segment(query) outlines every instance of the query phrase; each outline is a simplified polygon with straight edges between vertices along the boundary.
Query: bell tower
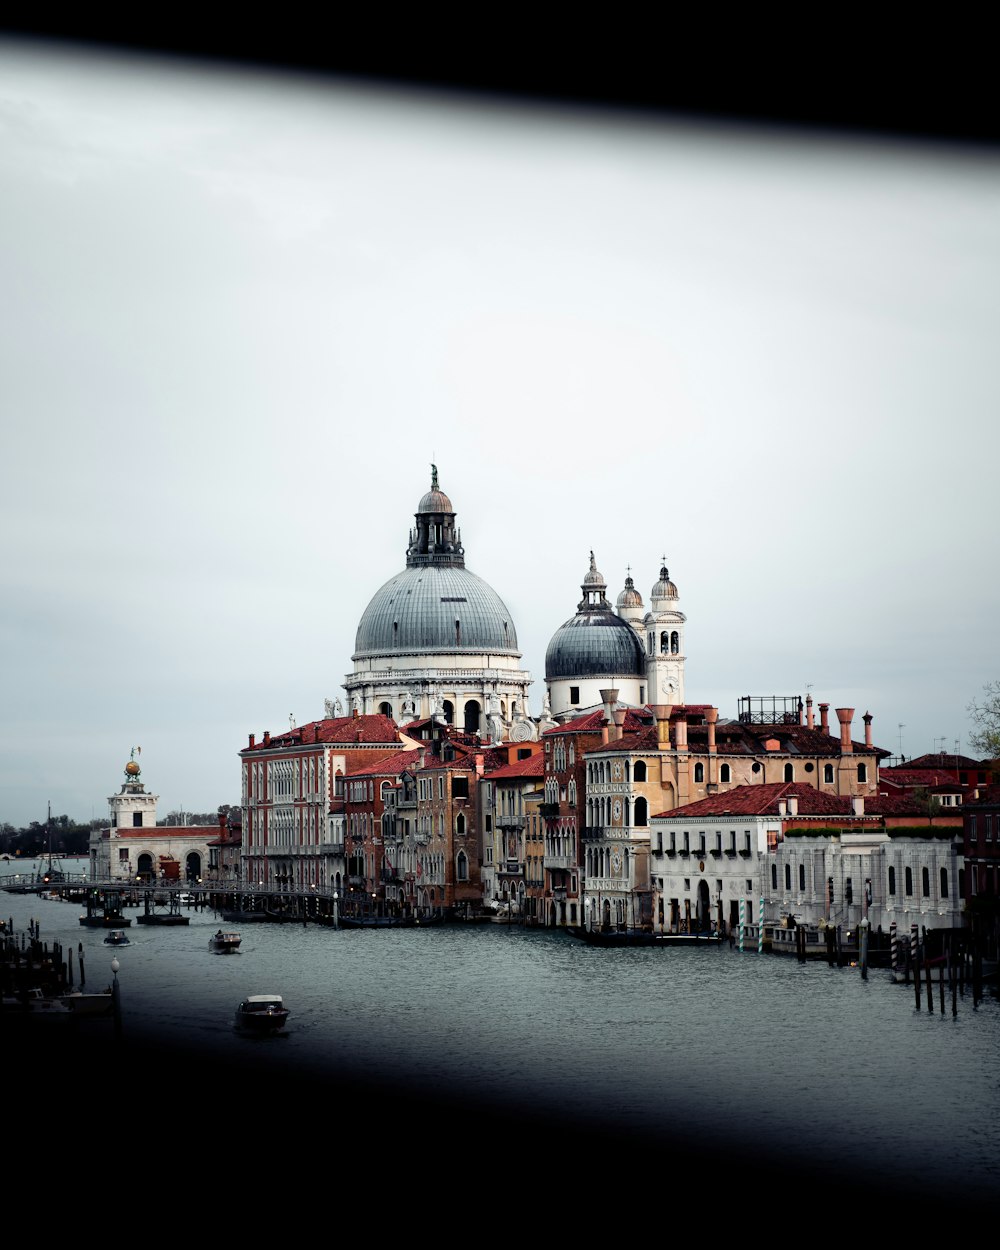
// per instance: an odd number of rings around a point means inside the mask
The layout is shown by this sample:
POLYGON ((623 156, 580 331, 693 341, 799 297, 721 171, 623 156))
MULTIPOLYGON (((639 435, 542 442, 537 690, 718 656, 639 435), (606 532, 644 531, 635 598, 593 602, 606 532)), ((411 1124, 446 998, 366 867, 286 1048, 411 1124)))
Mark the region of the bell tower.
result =
POLYGON ((677 586, 670 579, 664 555, 659 577, 650 594, 650 609, 644 619, 646 663, 650 702, 681 704, 685 702, 684 685, 684 626, 687 618, 680 608, 677 586))

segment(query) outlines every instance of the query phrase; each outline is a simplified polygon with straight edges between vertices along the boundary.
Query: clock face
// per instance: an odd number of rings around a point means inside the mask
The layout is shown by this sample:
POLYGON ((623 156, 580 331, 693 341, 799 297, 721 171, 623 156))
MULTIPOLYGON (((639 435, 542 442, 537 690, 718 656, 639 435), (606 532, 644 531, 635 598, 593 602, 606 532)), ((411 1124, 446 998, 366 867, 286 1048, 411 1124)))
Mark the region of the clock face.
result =
POLYGON ((613 780, 621 780, 622 768, 620 762, 615 762, 612 768, 613 780))
POLYGON ((620 872, 622 865, 622 856, 620 850, 616 849, 612 852, 611 860, 613 869, 615 873, 620 872))
POLYGON ((672 679, 668 677, 664 677, 661 684, 662 691, 669 695, 674 693, 675 685, 672 679))
POLYGON ((620 800, 615 800, 613 806, 613 817, 616 822, 621 819, 622 806, 620 800))

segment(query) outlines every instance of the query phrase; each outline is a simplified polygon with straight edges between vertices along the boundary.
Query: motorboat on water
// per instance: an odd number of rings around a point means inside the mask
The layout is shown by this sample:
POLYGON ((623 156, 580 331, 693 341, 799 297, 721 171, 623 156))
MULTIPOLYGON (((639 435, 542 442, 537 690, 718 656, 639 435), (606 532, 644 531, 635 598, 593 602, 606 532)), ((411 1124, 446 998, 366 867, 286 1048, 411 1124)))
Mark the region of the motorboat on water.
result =
POLYGON ((239 949, 241 942, 241 934, 235 931, 224 931, 220 929, 209 939, 209 948, 217 952, 222 953, 234 952, 239 949))
POLYGON ((121 929, 114 929, 104 938, 104 944, 114 946, 126 946, 130 945, 130 941, 126 932, 121 929))
POLYGON ((112 992, 110 988, 100 993, 90 994, 79 991, 70 991, 63 994, 60 1000, 71 1012, 79 1016, 106 1016, 112 1014, 113 1006, 112 992))
POLYGON ((275 1033, 283 1028, 290 1012, 284 1007, 282 997, 275 994, 258 994, 249 996, 240 1003, 235 1014, 235 1024, 237 1029, 258 1034, 275 1033))

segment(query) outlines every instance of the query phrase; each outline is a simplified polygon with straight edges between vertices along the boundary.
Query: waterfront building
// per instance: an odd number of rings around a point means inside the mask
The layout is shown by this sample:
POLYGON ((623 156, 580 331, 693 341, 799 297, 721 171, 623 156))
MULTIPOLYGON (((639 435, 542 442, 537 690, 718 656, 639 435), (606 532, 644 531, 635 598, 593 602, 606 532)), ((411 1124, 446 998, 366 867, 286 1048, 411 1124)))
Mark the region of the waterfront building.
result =
POLYGON ((343 795, 339 779, 358 768, 395 754, 408 743, 390 718, 379 714, 324 718, 273 736, 266 730, 259 742, 251 733, 247 747, 240 752, 241 764, 243 851, 243 878, 246 885, 276 891, 340 888, 346 875, 343 795))
POLYGON ((506 736, 527 741, 538 736, 527 705, 531 675, 521 669, 515 626, 509 610, 494 589, 465 566, 464 550, 451 499, 440 489, 436 466, 432 466, 431 489, 420 499, 406 552, 406 567, 377 590, 360 618, 353 659, 354 671, 343 680, 351 708, 363 714, 381 713, 405 728, 414 721, 432 717, 438 724, 451 724, 495 744, 506 736))
POLYGON ((586 751, 606 745, 612 732, 636 732, 650 720, 647 712, 617 706, 617 689, 602 689, 597 692, 602 701, 601 709, 585 713, 543 732, 544 788, 541 812, 545 822, 544 876, 546 905, 544 923, 549 926, 575 926, 582 923, 583 842, 593 831, 587 824, 587 786, 585 764, 586 751))
MULTIPOLYGON (((651 923, 675 923, 669 908, 674 901, 685 919, 686 907, 704 905, 706 900, 668 895, 666 920, 654 914, 664 901, 655 886, 656 862, 650 867, 650 815, 682 808, 741 786, 802 783, 827 796, 875 795, 880 751, 871 741, 871 715, 865 714, 865 743, 853 741, 850 731, 854 709, 837 709, 840 735, 829 733, 828 704, 820 704, 821 724, 816 727, 810 699, 803 705, 796 698, 742 699, 738 720, 720 720, 717 708, 705 705, 654 705, 649 716, 635 716, 629 725, 610 692, 603 716, 604 738, 585 747, 584 882, 586 923, 646 927, 651 923)), ((738 873, 731 879, 724 873, 717 890, 727 914, 745 886, 738 873)))
POLYGON ((544 843, 540 806, 544 774, 544 760, 540 743, 532 743, 529 748, 519 748, 520 757, 488 772, 480 781, 483 834, 482 877, 483 897, 486 902, 513 902, 522 916, 538 917, 544 885, 543 865, 544 843))
POLYGON ((798 923, 814 925, 821 921, 852 929, 866 916, 873 927, 887 930, 894 920, 901 932, 914 923, 926 928, 947 928, 961 925, 961 815, 934 816, 910 800, 828 794, 806 783, 773 782, 739 787, 652 818, 651 864, 654 931, 682 932, 721 923, 738 924, 742 900, 746 920, 756 922, 761 896, 767 922, 793 918, 798 923))
POLYGON ((977 795, 963 806, 963 851, 967 868, 965 880, 965 896, 974 912, 991 910, 995 925, 1000 899, 1000 784, 990 783, 981 786, 977 795))
MULTIPOLYGON (((356 768, 340 780, 343 802, 343 817, 348 851, 346 884, 343 895, 345 912, 362 913, 371 909, 384 910, 384 904, 389 904, 391 910, 412 906, 413 899, 404 888, 401 893, 397 887, 406 879, 400 875, 404 867, 400 855, 395 853, 396 831, 395 813, 397 805, 401 773, 415 766, 424 753, 424 748, 415 745, 356 768)), ((332 884, 339 889, 342 885, 334 877, 332 884)))
POLYGON ((218 839, 226 817, 220 818, 220 824, 208 826, 157 826, 157 796, 147 792, 141 777, 141 769, 134 750, 124 769, 125 780, 117 793, 109 797, 109 827, 92 832, 89 842, 90 876, 92 880, 121 882, 200 881, 207 871, 210 842, 218 839))
POLYGON ((220 814, 219 835, 208 843, 208 856, 207 881, 225 888, 238 886, 242 881, 241 865, 242 859, 242 828, 239 822, 239 813, 234 809, 228 817, 220 814))

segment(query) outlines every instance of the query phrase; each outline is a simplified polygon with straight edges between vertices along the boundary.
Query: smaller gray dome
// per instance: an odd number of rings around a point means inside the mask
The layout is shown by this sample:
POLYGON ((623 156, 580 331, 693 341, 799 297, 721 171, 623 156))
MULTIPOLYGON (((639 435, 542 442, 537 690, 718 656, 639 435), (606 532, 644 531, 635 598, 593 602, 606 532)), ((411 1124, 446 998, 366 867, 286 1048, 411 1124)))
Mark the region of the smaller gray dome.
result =
POLYGON ((580 612, 561 626, 552 637, 546 652, 545 669, 546 681, 560 678, 617 677, 645 676, 645 663, 642 647, 635 632, 627 622, 608 609, 594 612, 580 612))

